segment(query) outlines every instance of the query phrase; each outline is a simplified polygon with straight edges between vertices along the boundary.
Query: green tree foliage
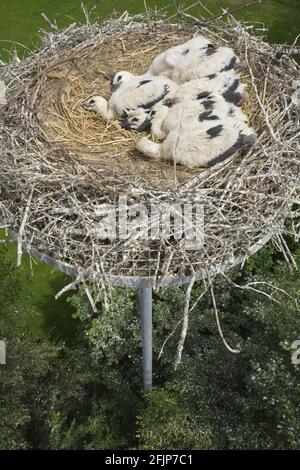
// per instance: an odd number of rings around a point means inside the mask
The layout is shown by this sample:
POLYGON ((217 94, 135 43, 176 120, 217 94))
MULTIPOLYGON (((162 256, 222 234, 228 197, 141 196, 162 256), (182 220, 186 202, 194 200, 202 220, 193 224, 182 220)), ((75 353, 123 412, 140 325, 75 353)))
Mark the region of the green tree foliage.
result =
POLYGON ((137 421, 138 427, 137 435, 140 442, 140 449, 151 449, 162 450, 167 449, 176 450, 211 449, 213 442, 213 435, 209 423, 205 422, 200 415, 195 414, 190 405, 186 401, 186 397, 182 392, 182 384, 174 381, 173 383, 168 383, 164 386, 160 388, 155 388, 148 397, 147 405, 142 415, 138 417, 137 421))
POLYGON ((20 288, 17 274, 11 270, 11 266, 1 259, 0 283, 0 338, 6 342, 7 354, 7 365, 0 367, 0 449, 10 449, 27 448, 27 430, 32 418, 30 406, 33 391, 39 396, 39 392, 34 388, 39 384, 40 377, 47 374, 47 354, 51 353, 45 344, 33 340, 32 335, 24 327, 23 312, 18 310, 18 295, 20 288))
MULTIPOLYGON (((0 282, 0 339, 7 340, 8 364, 0 367, 0 448, 97 449, 219 449, 293 449, 300 448, 299 366, 291 363, 291 344, 300 337, 300 276, 290 271, 270 246, 248 261, 242 272, 238 270, 230 274, 230 280, 219 278, 214 283, 215 294, 224 335, 231 346, 240 346, 242 353, 233 355, 226 350, 218 335, 212 302, 207 293, 190 313, 190 325, 181 366, 174 374, 173 365, 181 326, 168 339, 160 360, 156 359, 165 339, 181 317, 185 289, 164 289, 154 295, 154 390, 145 396, 142 391, 141 346, 138 298, 134 289, 113 289, 109 309, 103 310, 99 301, 99 313, 93 313, 84 294, 79 291, 69 299, 73 308, 77 332, 75 341, 64 341, 63 337, 50 335, 36 336, 25 321, 28 312, 22 310, 17 270, 1 261, 0 282), (237 289, 233 284, 243 285, 252 283, 249 289, 237 289), (267 295, 258 294, 252 287, 264 290, 267 295)), ((191 306, 204 291, 200 283, 193 289, 191 306)), ((300 259, 299 247, 291 245, 296 261, 300 259)))
MULTIPOLYGON (((202 301, 191 316, 190 328, 182 365, 171 382, 153 392, 149 398, 149 405, 139 419, 139 433, 143 448, 181 448, 187 445, 189 434, 183 430, 197 431, 190 442, 190 448, 253 449, 300 449, 300 366, 291 364, 292 342, 300 337, 300 315, 299 306, 300 274, 291 274, 285 264, 272 262, 272 271, 266 263, 269 275, 263 270, 264 256, 255 258, 245 269, 242 278, 236 272, 234 281, 271 282, 279 289, 273 295, 274 301, 253 291, 237 291, 220 280, 215 289, 224 333, 230 344, 241 346, 241 354, 233 355, 225 349, 216 332, 211 301, 207 299, 202 301), (172 432, 165 432, 166 429, 178 429, 181 445, 172 432)), ((265 285, 266 291, 271 295, 272 289, 265 285)), ((175 344, 169 347, 174 351, 175 344)))
POLYGON ((141 402, 143 401, 139 375, 141 352, 141 343, 137 317, 133 309, 134 295, 129 291, 121 298, 116 291, 111 310, 94 318, 84 295, 79 294, 73 297, 72 303, 76 309, 75 318, 80 318, 80 329, 78 329, 76 341, 62 341, 60 333, 56 342, 52 330, 49 335, 38 336, 32 331, 27 321, 29 313, 22 306, 21 291, 17 269, 2 258, 0 262, 0 339, 5 340, 7 351, 7 364, 0 367, 0 449, 51 448, 55 449, 104 448, 126 448, 130 441, 141 402))

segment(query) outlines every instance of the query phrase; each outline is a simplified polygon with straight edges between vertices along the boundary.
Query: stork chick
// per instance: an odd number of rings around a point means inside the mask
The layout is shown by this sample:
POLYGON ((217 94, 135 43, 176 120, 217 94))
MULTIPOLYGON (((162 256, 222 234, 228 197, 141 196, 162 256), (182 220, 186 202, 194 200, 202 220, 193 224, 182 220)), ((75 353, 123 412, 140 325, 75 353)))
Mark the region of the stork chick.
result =
POLYGON ((141 138, 137 143, 136 147, 140 152, 149 157, 158 160, 174 161, 189 168, 204 167, 208 167, 225 160, 231 156, 243 147, 247 145, 253 145, 256 140, 256 136, 251 128, 240 128, 239 123, 232 120, 224 119, 220 119, 214 123, 199 123, 198 130, 185 128, 183 129, 175 129, 170 132, 164 142, 160 143, 155 143, 146 137, 141 138))
POLYGON ((152 76, 148 74, 137 76, 125 71, 119 72, 114 76, 112 83, 112 95, 108 102, 105 98, 98 96, 94 96, 84 101, 82 105, 85 109, 97 112, 106 120, 116 117, 120 117, 125 118, 131 110, 141 109, 148 110, 161 100, 165 98, 170 92, 174 92, 177 87, 172 81, 166 78, 152 76))

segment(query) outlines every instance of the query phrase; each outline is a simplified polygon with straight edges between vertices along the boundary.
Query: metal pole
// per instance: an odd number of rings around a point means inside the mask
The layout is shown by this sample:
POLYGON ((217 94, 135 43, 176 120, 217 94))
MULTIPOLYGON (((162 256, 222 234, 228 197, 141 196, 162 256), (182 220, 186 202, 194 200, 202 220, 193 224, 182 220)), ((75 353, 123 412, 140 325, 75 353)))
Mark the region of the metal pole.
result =
POLYGON ((145 391, 148 391, 152 389, 152 287, 140 287, 139 291, 140 295, 141 318, 142 336, 143 360, 143 382, 145 391))

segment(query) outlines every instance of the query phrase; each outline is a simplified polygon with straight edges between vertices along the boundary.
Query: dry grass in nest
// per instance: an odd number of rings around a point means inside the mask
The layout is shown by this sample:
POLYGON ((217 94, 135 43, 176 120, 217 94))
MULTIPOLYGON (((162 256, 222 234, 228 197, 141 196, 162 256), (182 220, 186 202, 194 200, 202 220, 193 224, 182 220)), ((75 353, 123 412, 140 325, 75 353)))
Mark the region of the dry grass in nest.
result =
MULTIPOLYGON (((154 57, 162 51, 172 46, 183 42, 192 36, 185 31, 178 35, 171 27, 169 32, 164 31, 163 37, 157 31, 142 33, 126 32, 113 42, 109 39, 94 49, 90 54, 84 51, 82 56, 69 57, 55 68, 44 74, 43 83, 39 90, 40 97, 38 111, 38 116, 46 139, 56 146, 61 146, 73 156, 98 166, 109 176, 111 172, 121 175, 130 183, 137 183, 158 188, 171 189, 174 185, 174 173, 173 166, 167 162, 158 162, 147 158, 135 151, 136 139, 141 136, 131 131, 126 131, 121 128, 118 120, 105 122, 95 114, 85 111, 80 104, 89 96, 99 94, 109 100, 110 95, 110 84, 107 77, 112 73, 122 70, 128 70, 137 75, 145 72, 149 67, 154 57)), ((250 93, 242 107, 253 122, 257 109, 254 94, 249 86, 250 93)), ((188 169, 179 165, 176 172, 177 183, 181 184, 202 169, 188 169)), ((242 78, 245 83, 251 83, 246 71, 242 78)))
MULTIPOLYGON (((127 70, 137 74, 142 74, 147 70, 155 55, 174 44, 179 43, 189 37, 185 34, 177 37, 172 34, 166 34, 162 40, 161 35, 155 33, 139 34, 135 32, 129 32, 120 37, 115 41, 108 40, 93 50, 91 54, 84 53, 84 60, 79 55, 70 62, 69 58, 63 63, 45 75, 44 83, 40 90, 39 115, 41 126, 45 134, 45 138, 55 145, 62 146, 74 157, 98 166, 109 176, 111 172, 121 175, 130 183, 137 183, 158 188, 172 188, 174 184, 173 166, 166 162, 156 162, 148 159, 135 151, 136 140, 140 135, 121 128, 118 120, 105 122, 95 114, 85 111, 81 106, 82 101, 91 95, 98 94, 108 99, 110 95, 110 83, 107 78, 111 73, 122 70, 127 70)), ((200 170, 190 170, 180 166, 177 171, 178 182, 181 183, 200 170)))

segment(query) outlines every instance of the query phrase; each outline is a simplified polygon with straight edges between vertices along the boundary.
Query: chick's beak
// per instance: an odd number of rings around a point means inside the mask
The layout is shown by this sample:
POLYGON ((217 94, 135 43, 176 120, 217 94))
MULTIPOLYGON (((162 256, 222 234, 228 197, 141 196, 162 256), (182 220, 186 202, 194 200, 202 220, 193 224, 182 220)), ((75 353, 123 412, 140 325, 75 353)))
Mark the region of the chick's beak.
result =
POLYGON ((115 75, 115 72, 111 73, 107 73, 105 76, 106 79, 112 83, 113 79, 115 75))
POLYGON ((116 84, 113 83, 111 86, 111 91, 112 93, 116 91, 120 86, 120 83, 116 84))
POLYGON ((126 129, 124 130, 129 130, 131 129, 130 124, 128 121, 123 121, 121 124, 121 128, 126 129))
POLYGON ((150 119, 148 118, 147 117, 139 127, 137 130, 139 132, 143 132, 147 131, 146 132, 150 130, 152 125, 152 123, 150 119))
POLYGON ((85 110, 89 110, 89 106, 87 101, 86 100, 81 103, 81 107, 85 109, 85 110))

